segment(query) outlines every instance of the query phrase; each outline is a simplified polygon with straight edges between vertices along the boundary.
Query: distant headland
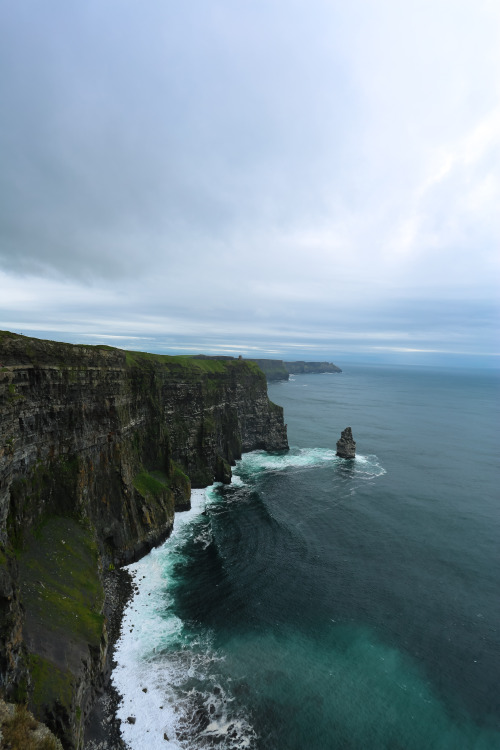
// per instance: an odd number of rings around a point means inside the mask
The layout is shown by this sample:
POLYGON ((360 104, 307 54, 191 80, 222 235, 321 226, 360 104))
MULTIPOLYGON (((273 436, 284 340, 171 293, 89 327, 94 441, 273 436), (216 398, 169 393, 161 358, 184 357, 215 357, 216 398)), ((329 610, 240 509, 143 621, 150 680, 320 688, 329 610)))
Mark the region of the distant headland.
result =
POLYGON ((255 362, 264 373, 268 381, 283 380, 288 380, 290 374, 306 374, 329 373, 340 373, 343 371, 333 363, 323 362, 289 361, 265 359, 255 359, 250 361, 255 362))
MULTIPOLYGON (((291 374, 310 374, 333 373, 341 373, 342 369, 332 363, 326 362, 290 361, 263 358, 255 359, 245 359, 245 361, 255 363, 262 371, 268 381, 288 380, 291 374)), ((196 355, 196 359, 209 359, 221 361, 229 361, 235 358, 229 355, 196 355)), ((240 355, 239 359, 244 359, 240 355)))

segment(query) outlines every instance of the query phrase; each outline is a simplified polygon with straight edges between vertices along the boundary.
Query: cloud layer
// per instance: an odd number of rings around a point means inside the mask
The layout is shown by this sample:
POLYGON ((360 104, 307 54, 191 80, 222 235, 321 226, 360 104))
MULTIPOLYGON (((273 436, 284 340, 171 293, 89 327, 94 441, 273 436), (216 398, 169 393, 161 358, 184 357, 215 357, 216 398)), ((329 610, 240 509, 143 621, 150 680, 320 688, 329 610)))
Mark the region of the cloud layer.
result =
POLYGON ((41 331, 64 338, 123 336, 155 348, 246 349, 254 351, 352 352, 426 350, 481 354, 498 353, 498 321, 500 162, 500 11, 494 2, 359 0, 349 3, 292 0, 192 2, 182 7, 166 0, 102 0, 76 4, 30 1, 4 4, 0 10, 0 155, 0 312, 2 327, 27 332, 41 331))

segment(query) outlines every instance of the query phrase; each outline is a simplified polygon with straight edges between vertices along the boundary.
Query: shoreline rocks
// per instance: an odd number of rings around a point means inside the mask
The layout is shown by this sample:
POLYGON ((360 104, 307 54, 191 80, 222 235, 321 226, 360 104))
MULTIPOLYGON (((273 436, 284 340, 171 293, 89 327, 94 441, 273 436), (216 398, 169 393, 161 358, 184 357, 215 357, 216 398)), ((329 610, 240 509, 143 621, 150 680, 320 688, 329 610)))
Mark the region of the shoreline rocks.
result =
POLYGON ((111 680, 111 672, 116 665, 114 658, 115 645, 120 635, 123 612, 134 593, 134 582, 129 572, 122 567, 113 571, 107 572, 104 577, 104 586, 106 594, 106 612, 108 627, 109 646, 106 668, 102 675, 102 681, 98 688, 98 694, 86 723, 83 750, 127 750, 127 746, 121 736, 121 723, 117 716, 117 710, 121 702, 122 697, 115 688, 111 680))

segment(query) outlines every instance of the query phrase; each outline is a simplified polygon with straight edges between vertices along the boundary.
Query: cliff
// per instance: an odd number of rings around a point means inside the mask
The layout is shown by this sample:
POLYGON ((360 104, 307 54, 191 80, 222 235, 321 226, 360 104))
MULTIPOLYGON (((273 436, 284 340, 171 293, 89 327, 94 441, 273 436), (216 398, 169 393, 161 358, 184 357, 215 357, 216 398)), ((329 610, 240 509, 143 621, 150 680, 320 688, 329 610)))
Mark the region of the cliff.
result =
POLYGON ((268 381, 288 380, 289 374, 284 362, 282 360, 260 359, 256 359, 252 360, 247 360, 255 363, 264 373, 268 381))
POLYGON ((315 374, 324 373, 339 373, 343 371, 332 363, 324 362, 288 361, 265 359, 255 359, 247 361, 255 362, 264 373, 268 381, 288 380, 290 374, 298 374, 311 373, 315 374))
POLYGON ((84 727, 107 656, 106 606, 102 573, 139 557, 169 536, 176 511, 189 507, 190 486, 204 487, 216 480, 230 482, 232 464, 245 451, 256 449, 283 450, 288 448, 282 409, 268 401, 265 377, 253 363, 241 360, 212 360, 128 352, 108 347, 75 346, 29 338, 3 332, 0 338, 0 690, 6 699, 28 703, 29 708, 59 736, 65 748, 81 748, 84 727))
POLYGON ((283 362, 289 374, 316 373, 339 373, 343 371, 340 368, 332 363, 324 362, 310 362, 300 361, 288 362, 283 362))

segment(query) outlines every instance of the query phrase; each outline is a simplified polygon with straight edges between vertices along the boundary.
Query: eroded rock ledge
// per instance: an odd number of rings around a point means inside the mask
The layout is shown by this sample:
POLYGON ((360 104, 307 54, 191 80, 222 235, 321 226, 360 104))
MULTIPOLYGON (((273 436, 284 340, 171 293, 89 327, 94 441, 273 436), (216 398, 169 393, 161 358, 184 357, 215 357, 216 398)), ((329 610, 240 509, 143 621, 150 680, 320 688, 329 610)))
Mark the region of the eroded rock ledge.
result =
POLYGON ((27 703, 37 718, 46 722, 67 748, 81 748, 84 727, 106 660, 108 645, 103 572, 138 558, 169 536, 176 511, 189 507, 190 488, 230 480, 232 463, 245 451, 261 448, 274 451, 288 448, 282 408, 269 402, 265 377, 255 364, 241 360, 219 360, 164 356, 124 351, 108 347, 75 346, 0 332, 0 691, 7 699, 27 703))

